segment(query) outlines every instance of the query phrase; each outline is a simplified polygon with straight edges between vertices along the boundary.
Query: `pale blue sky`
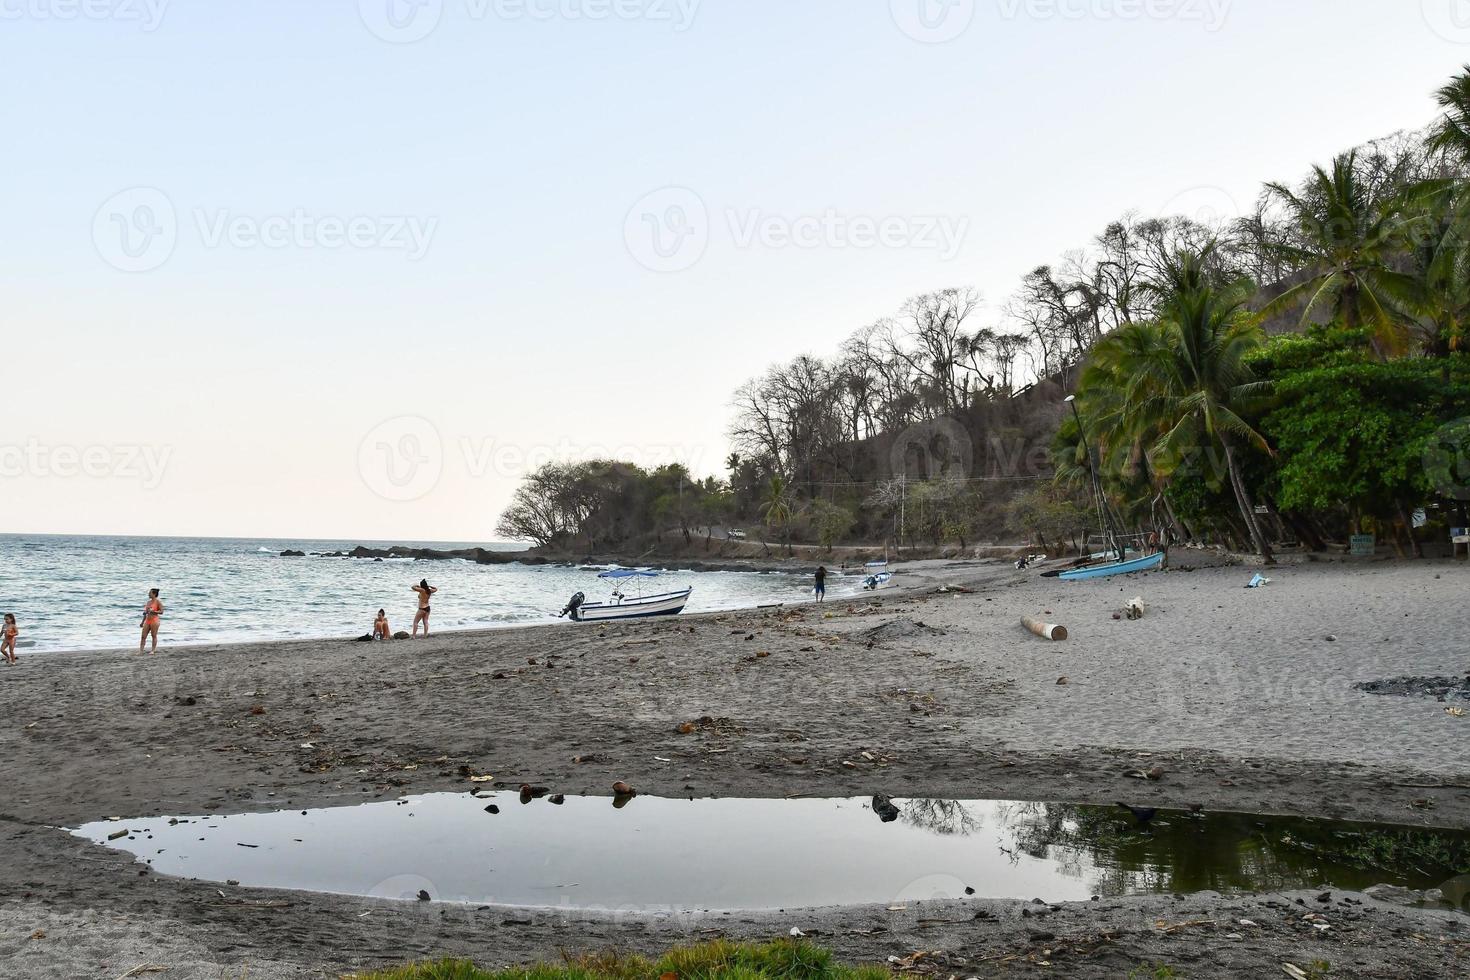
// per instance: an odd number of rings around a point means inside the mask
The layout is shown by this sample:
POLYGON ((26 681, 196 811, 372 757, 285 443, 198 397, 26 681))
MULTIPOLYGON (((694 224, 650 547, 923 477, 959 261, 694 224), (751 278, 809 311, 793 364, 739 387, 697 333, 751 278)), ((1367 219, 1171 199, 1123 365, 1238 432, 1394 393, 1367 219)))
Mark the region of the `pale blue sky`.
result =
POLYGON ((523 466, 548 455, 636 449, 644 463, 681 457, 702 473, 721 469, 731 390, 773 360, 826 351, 919 291, 964 284, 982 289, 992 318, 1025 271, 1080 245, 1121 212, 1249 206, 1263 180, 1291 179, 1346 146, 1432 119, 1432 91, 1470 58, 1470 24, 1452 0, 958 0, 594 0, 390 0, 314 0, 0 0, 0 126, 5 136, 1 234, 0 530, 459 539, 486 539, 523 466), (660 257, 643 217, 700 232, 660 257), (863 247, 862 224, 893 219, 889 243, 863 247), (921 43, 920 3, 945 43, 921 43), (782 232, 819 231, 815 248, 785 243, 782 232), (357 244, 339 244, 353 218, 357 244), (742 240, 758 218, 767 234, 742 240))

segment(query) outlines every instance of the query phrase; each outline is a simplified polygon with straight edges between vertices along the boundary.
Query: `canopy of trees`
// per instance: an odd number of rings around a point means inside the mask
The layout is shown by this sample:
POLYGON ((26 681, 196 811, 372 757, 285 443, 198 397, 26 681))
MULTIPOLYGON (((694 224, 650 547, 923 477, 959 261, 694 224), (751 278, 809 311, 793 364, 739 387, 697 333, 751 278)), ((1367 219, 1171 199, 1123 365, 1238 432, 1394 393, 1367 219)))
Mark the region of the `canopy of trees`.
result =
POLYGON ((894 313, 857 330, 830 356, 804 355, 771 368, 736 391, 727 474, 699 482, 678 468, 650 473, 612 462, 547 467, 528 479, 500 524, 501 533, 546 544, 584 540, 589 549, 677 529, 685 537, 723 522, 758 525, 773 540, 835 544, 849 538, 944 545, 1027 534, 1042 545, 1073 542, 1106 511, 1112 522, 1231 542, 1270 557, 1272 541, 1296 538, 1316 546, 1349 530, 1396 525, 1407 542, 1414 511, 1459 493, 1455 476, 1432 478, 1422 462, 1450 423, 1469 416, 1463 331, 1470 304, 1470 78, 1470 67, 1437 94, 1444 116, 1425 133, 1402 133, 1343 154, 1296 184, 1269 183, 1250 213, 1213 227, 1185 217, 1126 215, 1100 232, 1088 246, 1032 270, 1005 303, 988 308, 973 289, 949 288, 912 298, 894 313), (1094 500, 1083 436, 1097 454, 1104 499, 1094 500), (1079 395, 1075 417, 1060 402, 1073 388, 1079 395))

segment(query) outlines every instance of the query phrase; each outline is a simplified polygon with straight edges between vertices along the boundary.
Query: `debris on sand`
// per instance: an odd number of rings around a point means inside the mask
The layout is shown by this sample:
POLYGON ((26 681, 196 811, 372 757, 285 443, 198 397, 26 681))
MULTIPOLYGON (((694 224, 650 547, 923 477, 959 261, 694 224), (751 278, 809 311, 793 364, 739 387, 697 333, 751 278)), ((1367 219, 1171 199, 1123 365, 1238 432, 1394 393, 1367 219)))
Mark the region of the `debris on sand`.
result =
POLYGON ((917 637, 945 636, 944 631, 905 617, 901 617, 857 634, 860 640, 871 645, 880 645, 901 640, 908 640, 917 637))
POLYGON ((1470 701, 1470 677, 1457 678, 1441 677, 1403 677, 1391 679, 1370 681, 1355 685, 1355 689, 1370 694, 1390 696, 1432 698, 1440 702, 1470 701))

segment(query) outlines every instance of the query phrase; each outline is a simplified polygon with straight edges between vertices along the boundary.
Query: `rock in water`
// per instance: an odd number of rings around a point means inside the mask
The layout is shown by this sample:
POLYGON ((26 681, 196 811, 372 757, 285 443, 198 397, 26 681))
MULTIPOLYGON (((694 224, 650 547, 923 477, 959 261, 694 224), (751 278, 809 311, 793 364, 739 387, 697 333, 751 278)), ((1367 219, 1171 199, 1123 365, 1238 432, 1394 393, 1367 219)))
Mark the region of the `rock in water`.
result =
POLYGON ((900 811, 889 796, 882 794, 876 794, 872 801, 872 809, 880 818, 883 823, 889 823, 897 821, 900 815, 900 811))

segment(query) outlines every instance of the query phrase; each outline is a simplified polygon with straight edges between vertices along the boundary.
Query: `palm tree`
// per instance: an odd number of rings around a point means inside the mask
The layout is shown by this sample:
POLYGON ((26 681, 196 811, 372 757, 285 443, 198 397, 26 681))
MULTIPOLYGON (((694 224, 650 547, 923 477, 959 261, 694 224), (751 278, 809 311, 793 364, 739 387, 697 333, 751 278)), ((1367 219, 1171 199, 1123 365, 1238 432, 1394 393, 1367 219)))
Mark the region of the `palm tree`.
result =
POLYGON ((1148 451, 1154 468, 1167 475, 1199 449, 1203 440, 1223 450, 1227 472, 1244 524, 1259 554, 1269 564, 1275 560, 1256 515, 1252 497, 1241 475, 1239 448, 1244 443, 1270 453, 1266 439, 1243 418, 1250 406, 1266 394, 1267 383, 1254 381, 1246 358, 1263 340, 1257 319, 1244 308, 1251 291, 1250 283, 1217 284, 1208 272, 1215 245, 1211 244, 1198 251, 1180 253, 1162 266, 1158 279, 1148 287, 1158 299, 1162 343, 1150 342, 1138 346, 1139 356, 1127 360, 1130 373, 1122 407, 1139 432, 1156 431, 1160 433, 1148 451))
POLYGON ((1285 205, 1295 225, 1299 244, 1281 246, 1286 255, 1307 270, 1307 278, 1267 304, 1266 313, 1288 308, 1307 299, 1301 320, 1304 327, 1314 322, 1313 315, 1324 312, 1351 328, 1366 327, 1372 331, 1376 349, 1384 356, 1403 351, 1407 338, 1405 305, 1414 301, 1416 283, 1394 266, 1410 231, 1405 201, 1399 197, 1376 202, 1358 175, 1356 150, 1336 157, 1330 174, 1318 166, 1301 196, 1281 184, 1267 184, 1267 193, 1285 205))
POLYGON ((1140 514, 1154 514, 1160 505, 1177 532, 1188 534, 1169 501, 1167 494, 1168 475, 1157 465, 1150 450, 1172 427, 1171 421, 1143 407, 1157 405, 1153 365, 1172 356, 1173 333, 1160 321, 1144 321, 1125 324, 1106 336, 1092 350, 1080 384, 1085 396, 1087 436, 1100 450, 1104 471, 1126 476, 1125 487, 1138 498, 1124 502, 1127 509, 1140 514))
POLYGON ((1462 163, 1470 163, 1470 64, 1436 93, 1437 102, 1445 112, 1444 116, 1432 126, 1427 143, 1429 149, 1462 163))
POLYGON ((772 476, 766 490, 766 495, 760 506, 760 511, 767 527, 774 530, 779 528, 782 532, 788 558, 792 552, 790 540, 790 524, 794 515, 789 486, 782 476, 772 476))

